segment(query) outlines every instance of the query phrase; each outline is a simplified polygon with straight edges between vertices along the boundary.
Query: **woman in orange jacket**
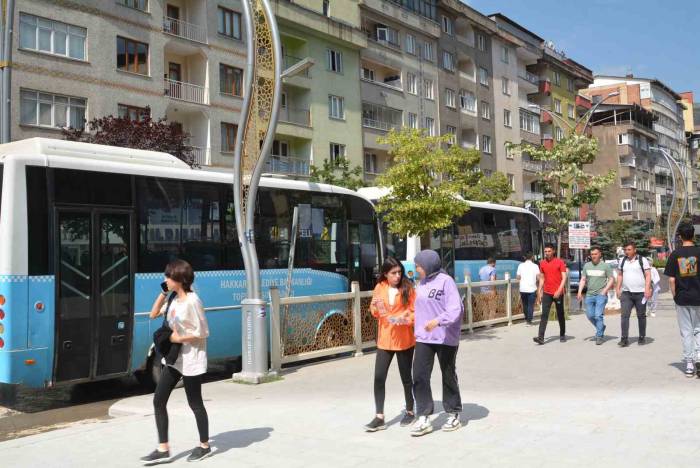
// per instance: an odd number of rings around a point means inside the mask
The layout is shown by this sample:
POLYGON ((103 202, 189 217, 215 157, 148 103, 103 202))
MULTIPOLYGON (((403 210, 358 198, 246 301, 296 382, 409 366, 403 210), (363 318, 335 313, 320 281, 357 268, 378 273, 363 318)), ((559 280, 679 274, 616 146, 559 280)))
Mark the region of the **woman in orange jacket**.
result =
POLYGON ((401 421, 401 426, 410 425, 415 419, 411 369, 415 344, 414 327, 414 312, 415 292, 402 264, 394 258, 388 257, 385 261, 372 297, 370 312, 378 321, 378 329, 374 384, 374 391, 376 410, 376 417, 364 427, 366 431, 371 432, 386 429, 384 413, 385 384, 389 368, 394 355, 396 355, 405 395, 406 411, 401 421))

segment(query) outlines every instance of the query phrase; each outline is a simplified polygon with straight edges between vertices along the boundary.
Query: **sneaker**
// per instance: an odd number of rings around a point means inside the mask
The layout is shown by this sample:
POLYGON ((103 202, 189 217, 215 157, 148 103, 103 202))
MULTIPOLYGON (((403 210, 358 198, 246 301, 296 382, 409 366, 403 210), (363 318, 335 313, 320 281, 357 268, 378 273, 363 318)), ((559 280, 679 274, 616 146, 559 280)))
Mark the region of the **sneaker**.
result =
POLYGON ((535 337, 534 336, 533 341, 539 345, 543 345, 544 343, 544 338, 540 337, 535 337))
POLYGON ((695 364, 691 361, 686 362, 686 368, 685 373, 686 377, 695 377, 696 373, 696 368, 695 364))
POLYGON ((410 425, 414 422, 415 418, 415 414, 410 414, 412 413, 405 412, 403 417, 400 422, 400 427, 405 427, 410 425))
POLYGON ((381 430, 383 430, 387 428, 385 421, 383 418, 375 417, 372 421, 364 426, 366 432, 375 432, 381 430))
POLYGON ((461 422, 459 418, 459 413, 452 413, 449 417, 445 423, 442 427, 442 431, 451 432, 449 431, 454 431, 458 429, 462 426, 461 422))
POLYGON ((602 345, 604 342, 604 338, 601 336, 597 337, 595 338, 596 345, 602 345))
POLYGON ((204 448, 200 446, 193 449, 190 455, 188 456, 187 461, 190 462, 200 461, 206 458, 212 454, 211 447, 204 448))
POLYGON ((562 336, 564 335, 560 336, 560 342, 566 342, 567 340, 566 336, 562 336))
POLYGON ((656 317, 656 313, 655 312, 651 312, 651 317, 655 318, 656 317))
POLYGON ((433 427, 430 421, 428 416, 420 416, 416 421, 412 427, 411 432, 411 436, 416 437, 422 436, 429 433, 433 431, 433 427))
POLYGON ((623 338, 618 342, 618 346, 622 347, 626 347, 629 346, 628 338, 623 338))
POLYGON ((638 345, 645 345, 646 343, 646 338, 644 336, 640 336, 638 340, 638 345))
POLYGON ((140 460, 144 465, 149 466, 164 463, 168 463, 171 461, 170 452, 168 451, 163 452, 156 449, 148 455, 140 458, 140 460))

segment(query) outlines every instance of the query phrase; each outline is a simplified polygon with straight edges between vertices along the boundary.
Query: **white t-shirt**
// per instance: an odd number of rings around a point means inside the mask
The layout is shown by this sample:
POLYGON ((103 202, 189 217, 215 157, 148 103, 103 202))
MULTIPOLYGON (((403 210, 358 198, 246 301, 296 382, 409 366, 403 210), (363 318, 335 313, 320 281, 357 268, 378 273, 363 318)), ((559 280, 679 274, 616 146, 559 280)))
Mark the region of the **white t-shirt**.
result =
POLYGON ((626 291, 634 293, 643 293, 645 290, 645 276, 644 272, 650 270, 651 266, 646 258, 642 257, 644 269, 643 272, 640 266, 639 257, 637 255, 632 259, 625 257, 621 262, 624 260, 622 286, 622 291, 626 291))
POLYGON ((393 307, 396 303, 396 297, 398 296, 399 292, 398 288, 392 287, 390 287, 388 291, 388 295, 389 305, 393 307))
MULTIPOLYGON (((200 337, 188 343, 182 343, 181 351, 175 363, 171 366, 184 376, 196 376, 206 373, 207 363, 206 339, 209 335, 209 331, 202 302, 196 293, 190 291, 184 301, 177 299, 173 300, 168 313, 168 322, 170 327, 182 336, 190 335, 200 337)), ((160 311, 165 312, 166 303, 160 311)))
POLYGON ((518 265, 516 276, 520 276, 519 290, 523 293, 532 293, 537 291, 537 287, 538 277, 540 273, 540 268, 533 262, 528 260, 518 265))

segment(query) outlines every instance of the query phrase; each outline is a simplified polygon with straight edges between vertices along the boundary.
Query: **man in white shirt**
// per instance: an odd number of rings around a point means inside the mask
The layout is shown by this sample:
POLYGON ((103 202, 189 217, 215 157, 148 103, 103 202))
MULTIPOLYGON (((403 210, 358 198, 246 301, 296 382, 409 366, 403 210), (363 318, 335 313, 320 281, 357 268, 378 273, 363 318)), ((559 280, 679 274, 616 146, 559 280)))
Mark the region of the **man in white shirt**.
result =
POLYGON ((532 324, 536 294, 540 272, 539 267, 533 261, 533 253, 529 251, 526 255, 526 260, 519 265, 516 273, 516 277, 519 281, 519 288, 524 315, 527 323, 532 324))
POLYGON ((625 256, 621 261, 618 270, 618 274, 616 292, 621 302, 621 339, 618 345, 622 347, 628 346, 629 321, 633 307, 635 308, 638 320, 639 330, 638 344, 643 346, 646 342, 646 302, 651 298, 651 266, 646 258, 637 255, 635 244, 630 242, 624 246, 625 256))

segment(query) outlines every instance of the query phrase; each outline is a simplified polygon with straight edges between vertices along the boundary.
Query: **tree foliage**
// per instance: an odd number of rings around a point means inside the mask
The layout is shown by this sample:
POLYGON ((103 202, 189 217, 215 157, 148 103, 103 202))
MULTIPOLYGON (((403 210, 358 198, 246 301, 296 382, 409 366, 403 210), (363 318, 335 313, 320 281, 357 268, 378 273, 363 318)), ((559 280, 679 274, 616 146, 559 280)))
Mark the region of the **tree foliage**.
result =
POLYGON ((180 159, 192 167, 199 167, 195 159, 192 146, 187 145, 189 134, 180 132, 180 130, 175 124, 168 122, 166 118, 152 119, 149 112, 144 112, 140 120, 133 120, 127 117, 108 116, 99 118, 94 118, 85 124, 85 129, 70 128, 62 130, 65 140, 138 149, 157 151, 168 153, 180 159))
POLYGON ((389 193, 378 201, 378 210, 382 213, 390 231, 401 236, 419 235, 448 226, 458 217, 463 215, 469 208, 467 200, 502 202, 512 193, 506 177, 500 173, 487 177, 479 170, 480 152, 474 149, 465 149, 455 145, 447 146, 449 135, 437 137, 426 136, 422 130, 404 128, 400 131, 390 131, 379 143, 390 145, 390 154, 393 159, 391 167, 377 179, 378 185, 389 189, 389 193))
POLYGON ((598 237, 592 238, 592 244, 600 247, 606 260, 616 258, 617 251, 617 247, 622 246, 629 241, 634 242, 640 254, 644 256, 649 256, 651 252, 650 247, 650 239, 653 234, 653 222, 649 222, 640 220, 613 220, 597 222, 595 228, 598 237))
POLYGON ((544 215, 545 228, 548 232, 557 234, 559 247, 562 233, 568 228, 568 222, 574 219, 575 210, 586 204, 594 204, 599 201, 606 186, 613 182, 616 176, 614 170, 602 175, 589 173, 584 170, 584 165, 592 164, 595 160, 598 152, 598 143, 596 139, 573 133, 559 142, 550 149, 525 143, 509 145, 509 149, 528 153, 533 161, 542 161, 542 170, 538 172, 536 177, 543 192, 543 200, 535 200, 532 205, 544 215))
POLYGON ((349 160, 345 158, 341 157, 331 161, 324 159, 321 169, 311 164, 310 169, 310 181, 330 184, 347 188, 352 190, 356 190, 365 185, 362 178, 362 167, 356 166, 351 169, 349 160))

